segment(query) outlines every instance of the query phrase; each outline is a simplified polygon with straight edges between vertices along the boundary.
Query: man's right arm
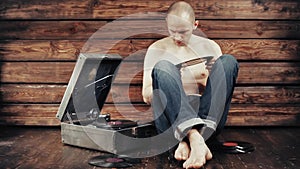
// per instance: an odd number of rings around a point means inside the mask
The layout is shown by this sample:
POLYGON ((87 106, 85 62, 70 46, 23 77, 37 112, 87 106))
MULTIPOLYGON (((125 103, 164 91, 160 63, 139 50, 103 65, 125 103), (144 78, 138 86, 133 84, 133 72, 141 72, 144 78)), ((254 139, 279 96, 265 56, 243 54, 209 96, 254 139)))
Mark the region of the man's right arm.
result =
POLYGON ((143 78, 143 82, 142 93, 144 102, 148 104, 151 104, 152 98, 153 89, 152 88, 152 78, 151 76, 152 70, 158 59, 160 55, 160 50, 155 47, 155 43, 149 47, 145 56, 144 63, 143 78))
MULTIPOLYGON (((151 75, 152 69, 150 70, 146 68, 145 70, 145 63, 147 62, 144 62, 144 68, 143 77, 143 81, 142 94, 144 102, 148 104, 151 104, 152 98, 152 79, 151 75)), ((146 60, 146 57, 145 58, 146 60)))

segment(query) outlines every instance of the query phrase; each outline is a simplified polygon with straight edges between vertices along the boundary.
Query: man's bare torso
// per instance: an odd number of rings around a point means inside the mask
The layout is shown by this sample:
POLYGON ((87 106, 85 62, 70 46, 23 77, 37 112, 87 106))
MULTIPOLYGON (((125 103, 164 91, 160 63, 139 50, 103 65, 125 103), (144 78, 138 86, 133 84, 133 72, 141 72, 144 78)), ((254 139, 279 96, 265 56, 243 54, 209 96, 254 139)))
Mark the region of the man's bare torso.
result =
MULTIPOLYGON (((221 55, 221 51, 217 49, 219 49, 218 45, 211 40, 193 35, 188 45, 183 46, 179 46, 175 44, 172 38, 167 37, 158 41, 153 44, 153 48, 159 50, 159 55, 155 56, 154 62, 161 60, 167 60, 175 64, 176 64, 193 59, 208 56, 212 56, 217 57, 221 55)), ((187 94, 195 94, 199 93, 198 88, 198 84, 205 86, 208 75, 208 72, 204 63, 197 64, 188 67, 180 69, 182 78, 183 86, 187 94)))

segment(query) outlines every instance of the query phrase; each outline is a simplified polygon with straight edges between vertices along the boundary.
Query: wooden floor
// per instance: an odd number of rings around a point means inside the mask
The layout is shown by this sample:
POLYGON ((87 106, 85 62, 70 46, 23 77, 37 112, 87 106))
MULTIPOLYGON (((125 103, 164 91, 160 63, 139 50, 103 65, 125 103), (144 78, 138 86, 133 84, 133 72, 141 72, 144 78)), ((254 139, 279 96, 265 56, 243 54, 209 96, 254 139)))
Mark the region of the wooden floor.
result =
MULTIPOLYGON (((0 168, 16 168, 21 169, 26 168, 58 168, 87 169, 98 168, 88 164, 88 160, 93 157, 104 153, 96 151, 65 145, 61 143, 60 128, 38 127, 6 127, 2 126, 0 132, 0 168)), ((293 169, 300 168, 300 150, 299 146, 300 132, 300 128, 288 128, 226 128, 218 137, 219 140, 233 140, 246 141, 252 143, 256 148, 254 152, 247 154, 226 154, 219 152, 213 152, 214 156, 212 160, 207 163, 204 168, 211 169, 260 169, 293 169)), ((149 169, 182 168, 175 163, 170 162, 166 155, 162 155, 149 158, 142 159, 142 163, 136 164, 132 167, 134 169, 145 168, 149 169)))

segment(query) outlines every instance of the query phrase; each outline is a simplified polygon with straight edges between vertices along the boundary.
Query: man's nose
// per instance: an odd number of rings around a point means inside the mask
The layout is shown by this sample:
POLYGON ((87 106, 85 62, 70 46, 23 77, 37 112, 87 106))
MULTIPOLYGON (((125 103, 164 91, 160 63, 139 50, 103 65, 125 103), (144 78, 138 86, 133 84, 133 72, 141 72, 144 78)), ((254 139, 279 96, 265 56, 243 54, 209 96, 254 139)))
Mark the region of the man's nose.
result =
POLYGON ((173 36, 175 40, 181 40, 181 36, 177 33, 176 32, 173 36))

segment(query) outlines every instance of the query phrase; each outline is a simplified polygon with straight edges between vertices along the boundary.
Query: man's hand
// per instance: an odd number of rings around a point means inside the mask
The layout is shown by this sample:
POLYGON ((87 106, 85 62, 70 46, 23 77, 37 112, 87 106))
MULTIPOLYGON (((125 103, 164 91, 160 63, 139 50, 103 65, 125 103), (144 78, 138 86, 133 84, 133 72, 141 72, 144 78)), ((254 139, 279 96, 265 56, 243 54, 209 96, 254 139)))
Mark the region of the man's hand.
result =
POLYGON ((150 105, 152 101, 152 96, 153 92, 151 87, 147 87, 143 93, 143 98, 144 102, 150 105))

